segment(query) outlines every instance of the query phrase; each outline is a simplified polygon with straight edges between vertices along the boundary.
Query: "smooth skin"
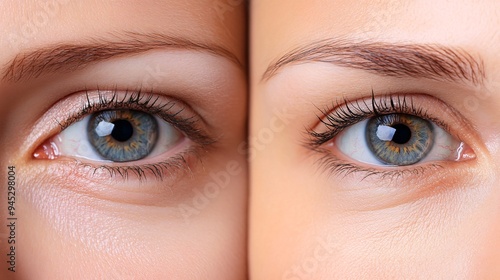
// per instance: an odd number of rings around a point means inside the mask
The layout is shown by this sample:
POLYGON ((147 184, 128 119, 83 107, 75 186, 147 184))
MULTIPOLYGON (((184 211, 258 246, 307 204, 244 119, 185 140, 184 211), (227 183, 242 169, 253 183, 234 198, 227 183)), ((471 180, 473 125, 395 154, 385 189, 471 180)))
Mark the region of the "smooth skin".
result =
MULTIPOLYGON (((250 264, 251 279, 494 279, 500 277, 500 124, 500 57, 498 53, 500 42, 500 7, 498 1, 399 1, 270 1, 252 1, 251 40, 251 96, 250 139, 255 139, 251 148, 250 264), (450 134, 460 138, 472 149, 475 156, 461 161, 442 161, 440 170, 432 169, 395 178, 355 173, 348 175, 331 172, 332 166, 321 164, 322 154, 305 146, 307 130, 319 127, 318 117, 325 118, 320 109, 332 109, 337 101, 370 99, 373 91, 376 97, 388 93, 407 94, 420 93, 442 101, 445 107, 452 108, 460 118, 453 118, 437 103, 415 98, 415 103, 449 124, 450 134), (323 62, 302 61, 284 66, 271 77, 262 77, 268 67, 286 53, 305 45, 326 39, 347 42, 370 42, 415 45, 438 45, 465 51, 478 61, 483 61, 484 82, 471 86, 439 79, 390 76, 323 62), (273 120, 278 114, 286 115, 287 122, 277 126, 273 120)), ((335 145, 325 146, 329 153, 335 153, 335 145)), ((344 157, 348 162, 364 166, 349 157, 344 157)), ((429 166, 430 162, 422 162, 420 166, 429 166)))
MULTIPOLYGON (((246 80, 245 71, 244 4, 224 1, 62 1, 3 1, 0 5, 0 30, 3 35, 0 41, 0 62, 3 79, 0 83, 0 117, 2 121, 0 137, 0 166, 2 182, 7 182, 8 166, 16 166, 16 214, 15 273, 8 271, 7 259, 9 230, 4 225, 1 230, 1 279, 244 279, 246 275, 246 155, 237 148, 246 139, 246 80), (183 172, 171 171, 160 181, 151 173, 141 180, 132 173, 125 179, 118 174, 112 176, 103 169, 82 168, 70 154, 52 160, 33 158, 33 154, 42 143, 59 132, 57 121, 66 121, 69 115, 82 109, 83 90, 138 90, 141 86, 156 94, 181 101, 190 107, 182 113, 194 114, 205 123, 199 126, 217 142, 189 155, 183 172), (139 49, 143 47, 142 41, 131 39, 138 34, 155 35, 139 39, 150 43, 156 38, 156 44, 149 50, 122 54, 65 69, 66 62, 61 69, 45 68, 36 75, 21 73, 16 80, 5 78, 6 66, 29 52, 61 46, 86 46, 88 52, 98 44, 101 48, 125 41, 139 49), (173 47, 165 42, 176 37, 177 46, 173 47), (178 42, 196 42, 187 48, 178 42)), ((149 163, 167 159, 180 151, 196 145, 188 139, 177 148, 155 159, 148 159, 149 163)), ((2 222, 7 219, 7 188, 1 194, 2 222)), ((48 63, 41 63, 37 67, 47 67, 48 63)))

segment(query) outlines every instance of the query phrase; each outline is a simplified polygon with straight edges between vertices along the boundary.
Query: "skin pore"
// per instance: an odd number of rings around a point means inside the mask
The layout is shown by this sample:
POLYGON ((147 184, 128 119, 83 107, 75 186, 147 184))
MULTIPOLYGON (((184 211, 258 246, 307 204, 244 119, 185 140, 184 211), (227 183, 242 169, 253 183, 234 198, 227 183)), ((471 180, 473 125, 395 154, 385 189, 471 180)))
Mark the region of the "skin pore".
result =
POLYGON ((374 279, 461 278, 474 279, 495 278, 500 275, 499 235, 500 227, 499 185, 500 103, 500 58, 496 47, 500 44, 500 7, 496 1, 458 1, 451 6, 449 1, 301 1, 278 1, 252 1, 251 40, 251 97, 250 130, 251 145, 250 274, 252 279, 374 279), (413 165, 394 167, 374 163, 362 149, 361 138, 348 138, 356 133, 354 113, 372 112, 361 118, 368 119, 376 115, 373 111, 416 115, 431 122, 442 130, 436 140, 452 144, 439 146, 420 162, 413 165), (284 121, 280 127, 273 124, 278 114, 284 121))
MULTIPOLYGON (((21 1, 0 3, 2 39, 1 44, 0 118, 2 122, 0 140, 3 146, 0 152, 1 177, 6 179, 8 166, 16 166, 16 273, 7 271, 9 264, 3 261, 1 279, 243 279, 246 274, 246 155, 237 148, 245 141, 246 99, 244 5, 220 5, 211 1, 53 1, 21 1), (72 149, 52 148, 51 144, 70 144, 64 131, 93 113, 114 109, 132 109, 156 116, 162 128, 169 127, 175 131, 176 137, 159 136, 158 153, 133 162, 116 163, 96 160, 83 146, 72 149)), ((7 252, 8 228, 2 228, 2 252, 7 252)), ((7 191, 2 193, 2 218, 6 221, 7 191)), ((87 141, 85 130, 77 130, 70 136, 81 137, 81 144, 87 141)))

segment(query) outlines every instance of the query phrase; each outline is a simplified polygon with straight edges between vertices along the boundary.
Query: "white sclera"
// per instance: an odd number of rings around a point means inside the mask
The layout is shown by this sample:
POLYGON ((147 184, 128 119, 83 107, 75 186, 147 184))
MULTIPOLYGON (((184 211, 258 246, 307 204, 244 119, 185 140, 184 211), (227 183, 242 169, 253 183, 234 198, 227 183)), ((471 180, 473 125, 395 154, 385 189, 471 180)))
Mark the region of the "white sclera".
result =
MULTIPOLYGON (((344 155, 357 161, 372 165, 383 166, 390 166, 377 158, 370 149, 366 137, 366 126, 369 120, 364 120, 346 129, 337 136, 334 142, 339 151, 343 153, 344 155)), ((432 123, 434 137, 434 144, 429 152, 419 163, 431 161, 441 161, 445 160, 452 161, 457 160, 463 146, 463 143, 445 131, 440 127, 432 123)), ((384 126, 380 126, 377 130, 377 136, 382 139, 392 139, 389 134, 394 133, 392 130, 384 129, 384 126)))
MULTIPOLYGON (((87 127, 91 116, 86 116, 85 118, 69 126, 54 138, 55 143, 59 148, 60 156, 70 156, 90 160, 104 162, 113 162, 103 158, 102 156, 97 153, 89 141, 87 133, 87 127)), ((163 154, 177 144, 182 135, 177 129, 167 122, 155 116, 158 124, 158 139, 152 151, 147 157, 154 157, 163 154)), ((108 135, 111 133, 113 124, 105 122, 100 122, 96 128, 96 133, 99 135, 108 135), (106 125, 111 124, 112 126, 106 125)))

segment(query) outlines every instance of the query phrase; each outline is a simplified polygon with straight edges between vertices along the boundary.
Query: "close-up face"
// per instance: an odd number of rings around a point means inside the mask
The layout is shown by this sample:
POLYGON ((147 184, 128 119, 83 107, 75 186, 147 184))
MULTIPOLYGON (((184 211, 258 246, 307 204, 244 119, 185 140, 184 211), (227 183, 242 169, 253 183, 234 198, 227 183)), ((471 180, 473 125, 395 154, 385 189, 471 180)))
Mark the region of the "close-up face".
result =
POLYGON ((244 279, 246 275, 246 230, 247 172, 245 151, 240 148, 246 139, 245 6, 243 2, 170 0, 156 1, 55 1, 3 1, 0 5, 0 72, 0 114, 1 124, 0 179, 10 188, 2 190, 2 221, 7 224, 1 230, 2 279, 244 279))
POLYGON ((251 189, 249 248, 251 279, 497 279, 500 275, 500 134, 500 56, 497 49, 500 44, 500 6, 498 1, 384 1, 312 1, 258 0, 252 2, 250 47, 251 67, 250 158, 251 189))

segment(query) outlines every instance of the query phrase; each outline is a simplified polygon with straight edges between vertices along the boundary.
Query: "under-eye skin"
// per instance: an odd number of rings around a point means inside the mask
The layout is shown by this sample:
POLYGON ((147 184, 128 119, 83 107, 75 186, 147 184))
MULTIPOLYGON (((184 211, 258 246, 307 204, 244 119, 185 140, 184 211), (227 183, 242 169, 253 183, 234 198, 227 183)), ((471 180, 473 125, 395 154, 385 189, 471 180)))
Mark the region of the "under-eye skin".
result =
POLYGON ((162 95, 150 92, 144 93, 140 91, 97 90, 79 93, 80 107, 75 111, 71 112, 63 119, 56 119, 60 129, 57 134, 50 136, 33 151, 33 159, 52 160, 73 158, 80 166, 93 168, 92 174, 100 170, 107 170, 111 176, 119 175, 128 179, 130 174, 134 174, 140 179, 146 179, 149 174, 158 179, 171 175, 180 169, 190 170, 189 159, 193 158, 198 162, 200 151, 206 151, 215 141, 202 128, 203 119, 182 102, 162 95))
POLYGON ((400 176, 410 173, 414 174, 424 172, 428 169, 443 168, 442 164, 446 162, 457 162, 474 159, 475 154, 468 144, 461 140, 460 135, 453 135, 449 132, 452 125, 458 125, 446 121, 441 107, 446 105, 436 99, 436 103, 442 105, 433 112, 431 108, 423 108, 418 102, 426 99, 427 104, 433 97, 421 95, 401 95, 395 94, 376 97, 373 91, 371 98, 352 101, 346 100, 339 102, 332 107, 321 111, 319 116, 320 124, 308 131, 309 138, 306 143, 307 147, 323 155, 321 159, 321 165, 334 174, 343 174, 362 173, 366 177, 373 175, 379 175, 383 177, 400 176))

